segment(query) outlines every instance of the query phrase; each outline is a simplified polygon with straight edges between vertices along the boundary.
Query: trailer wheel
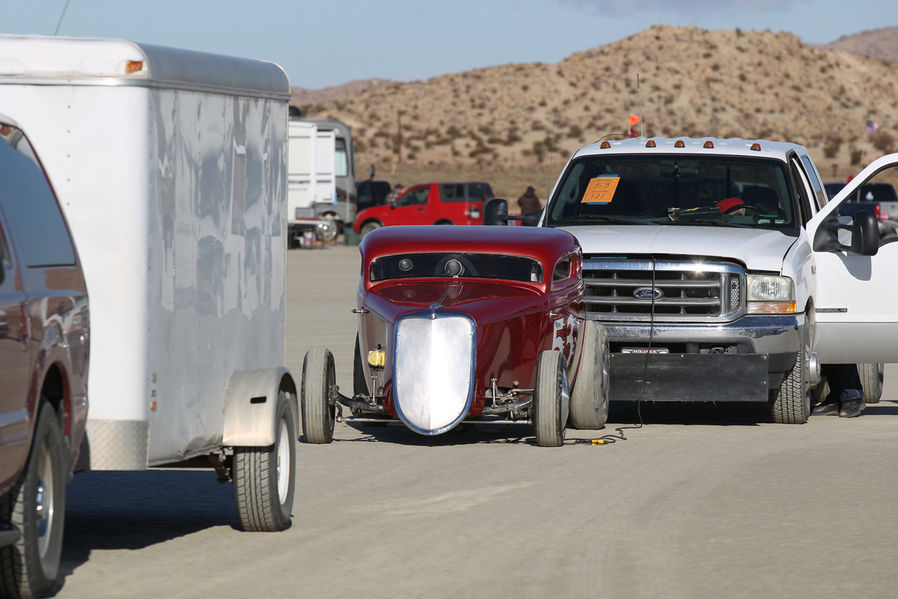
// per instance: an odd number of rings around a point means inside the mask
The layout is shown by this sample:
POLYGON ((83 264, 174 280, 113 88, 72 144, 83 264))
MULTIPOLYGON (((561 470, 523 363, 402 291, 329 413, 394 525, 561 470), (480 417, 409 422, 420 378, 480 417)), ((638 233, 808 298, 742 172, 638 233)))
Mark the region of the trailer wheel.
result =
POLYGON ((604 427, 608 417, 610 378, 610 354, 607 330, 597 322, 588 320, 584 324, 582 340, 583 348, 577 377, 571 392, 570 409, 570 419, 572 427, 576 429, 600 429, 604 427))
POLYGON ((333 354, 325 347, 316 347, 309 350, 304 357, 301 389, 302 430, 306 442, 318 444, 329 443, 333 438, 335 415, 335 407, 329 400, 329 390, 335 383, 335 371, 333 354))
POLYGON ((857 365, 863 389, 865 403, 870 404, 879 402, 882 395, 884 376, 884 365, 881 363, 863 363, 857 365))
POLYGON ((772 397, 770 403, 771 415, 773 422, 787 424, 806 424, 810 411, 810 390, 809 386, 807 362, 808 342, 806 331, 803 336, 804 340, 797 354, 794 365, 785 376, 779 389, 772 392, 772 397))
POLYGON ((235 501, 242 528, 246 531, 269 532, 281 531, 289 527, 295 487, 295 421, 290 403, 284 391, 279 391, 276 412, 277 432, 275 444, 269 447, 236 447, 233 459, 233 481, 235 501))
POLYGON ((18 542, 0 549, 0 595, 14 597, 41 597, 54 586, 57 577, 61 553, 64 525, 66 461, 62 434, 56 412, 46 399, 42 397, 30 453, 21 477, 0 506, 0 519, 10 522, 21 531, 18 542))
POLYGON ((540 354, 537 365, 536 387, 534 393, 534 410, 533 421, 537 445, 544 447, 557 447, 563 445, 567 416, 566 411, 570 396, 566 375, 563 366, 563 357, 560 351, 548 350, 540 354))

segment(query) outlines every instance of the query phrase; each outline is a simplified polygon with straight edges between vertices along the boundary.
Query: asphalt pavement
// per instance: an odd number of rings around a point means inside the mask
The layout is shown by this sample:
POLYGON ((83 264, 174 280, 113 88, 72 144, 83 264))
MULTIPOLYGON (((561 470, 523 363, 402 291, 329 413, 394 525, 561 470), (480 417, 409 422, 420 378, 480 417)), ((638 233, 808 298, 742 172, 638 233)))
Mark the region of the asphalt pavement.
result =
MULTIPOLYGON (((610 424, 601 432, 571 431, 563 448, 537 448, 529 426, 470 426, 437 438, 423 438, 400 426, 337 425, 333 444, 297 446, 297 485, 291 529, 280 533, 245 533, 238 530, 231 484, 218 484, 212 471, 93 472, 77 476, 69 486, 60 597, 272 597, 668 597, 894 597, 898 583, 893 551, 898 545, 898 512, 889 508, 898 490, 898 467, 893 453, 898 446, 898 367, 887 366, 883 399, 858 418, 812 417, 805 426, 766 423, 764 410, 750 405, 612 406, 610 424), (596 446, 590 441, 603 435, 611 442, 596 446)), ((350 389, 356 318, 352 313, 359 274, 358 248, 333 246, 323 249, 292 250, 288 255, 287 363, 299 383, 302 356, 310 346, 325 345, 335 353, 338 385, 350 389)))

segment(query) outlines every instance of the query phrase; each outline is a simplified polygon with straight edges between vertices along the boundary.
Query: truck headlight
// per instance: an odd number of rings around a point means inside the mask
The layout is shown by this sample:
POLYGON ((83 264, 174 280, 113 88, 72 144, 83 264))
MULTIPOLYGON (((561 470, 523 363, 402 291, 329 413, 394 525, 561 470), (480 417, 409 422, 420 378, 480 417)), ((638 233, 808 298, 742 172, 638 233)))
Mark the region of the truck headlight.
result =
POLYGON ((767 314, 796 313, 796 304, 794 297, 792 280, 788 277, 769 275, 748 275, 747 276, 747 314, 767 314))

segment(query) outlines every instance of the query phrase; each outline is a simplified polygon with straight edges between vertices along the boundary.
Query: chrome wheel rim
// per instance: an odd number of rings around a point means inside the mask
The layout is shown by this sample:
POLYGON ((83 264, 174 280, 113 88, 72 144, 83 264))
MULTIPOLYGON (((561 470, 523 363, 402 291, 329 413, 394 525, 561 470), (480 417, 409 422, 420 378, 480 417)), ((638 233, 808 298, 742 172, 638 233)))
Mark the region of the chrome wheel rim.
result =
POLYGON ((39 554, 43 557, 46 553, 50 541, 53 522, 55 514, 55 497, 53 467, 50 449, 47 444, 43 444, 40 451, 38 465, 38 476, 35 495, 35 503, 34 507, 36 518, 36 528, 39 554))
POLYGON ((279 426, 276 448, 277 489, 280 503, 284 504, 288 492, 291 464, 290 465, 289 438, 287 423, 282 419, 279 426))

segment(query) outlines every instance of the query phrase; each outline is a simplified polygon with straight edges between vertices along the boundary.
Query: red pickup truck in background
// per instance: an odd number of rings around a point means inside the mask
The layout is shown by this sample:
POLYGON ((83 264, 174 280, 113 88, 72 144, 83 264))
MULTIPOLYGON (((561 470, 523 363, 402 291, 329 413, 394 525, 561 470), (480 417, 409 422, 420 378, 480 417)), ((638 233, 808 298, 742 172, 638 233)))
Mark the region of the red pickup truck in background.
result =
POLYGON ((492 189, 488 183, 476 182, 436 183, 416 185, 409 188, 393 202, 379 206, 374 206, 358 212, 353 229, 363 237, 377 228, 394 225, 420 225, 447 224, 466 225, 481 224, 483 200, 493 197, 492 189))

